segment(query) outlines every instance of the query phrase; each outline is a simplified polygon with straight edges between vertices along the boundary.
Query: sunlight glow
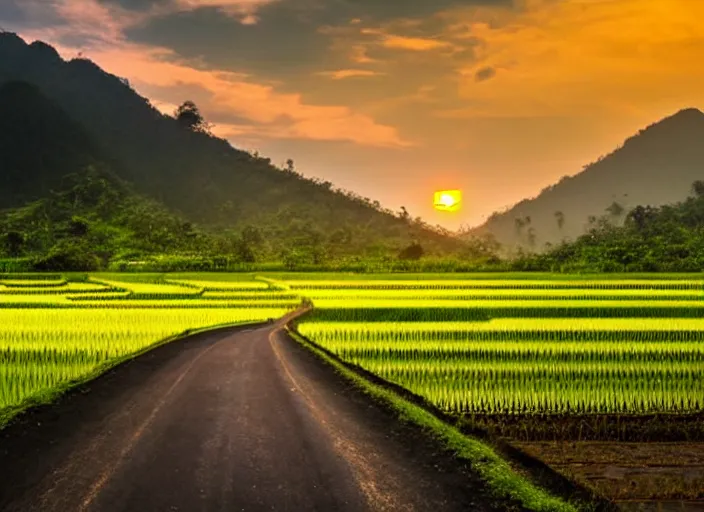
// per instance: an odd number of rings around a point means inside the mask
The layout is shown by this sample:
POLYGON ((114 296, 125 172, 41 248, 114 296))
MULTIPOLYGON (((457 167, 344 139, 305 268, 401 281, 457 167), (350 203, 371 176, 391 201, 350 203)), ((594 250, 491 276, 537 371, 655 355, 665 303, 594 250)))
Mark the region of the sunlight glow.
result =
POLYGON ((436 210, 443 211, 456 211, 459 209, 461 201, 461 190, 445 190, 435 192, 434 199, 434 206, 436 210))

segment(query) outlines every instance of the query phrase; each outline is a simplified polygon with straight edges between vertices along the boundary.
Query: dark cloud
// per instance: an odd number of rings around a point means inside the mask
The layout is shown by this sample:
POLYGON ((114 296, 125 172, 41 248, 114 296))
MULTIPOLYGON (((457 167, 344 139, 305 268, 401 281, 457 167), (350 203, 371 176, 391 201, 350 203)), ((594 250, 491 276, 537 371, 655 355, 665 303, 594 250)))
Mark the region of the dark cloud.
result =
MULTIPOLYGON (((441 33, 443 21, 430 16, 450 7, 474 5, 499 5, 510 4, 511 0, 282 0, 261 6, 257 12, 258 24, 244 25, 218 8, 204 7, 187 12, 175 13, 151 20, 145 24, 130 29, 126 34, 130 40, 170 48, 182 57, 201 59, 207 66, 249 72, 266 79, 288 81, 314 72, 333 68, 340 63, 340 56, 331 52, 330 48, 334 35, 320 29, 324 27, 348 26, 351 19, 358 18, 373 23, 383 24, 400 19, 421 19, 417 25, 403 27, 403 35, 414 37, 432 36, 441 33)), ((162 0, 100 0, 140 6, 143 10, 149 5, 162 0)), ((384 53, 389 56, 398 54, 395 50, 375 49, 377 53, 384 53)))
POLYGON ((0 3, 0 26, 4 23, 10 23, 23 22, 27 20, 27 16, 23 10, 19 6, 17 0, 8 0, 8 1, 0 3))
POLYGON ((318 32, 315 19, 295 7, 267 6, 259 12, 260 21, 254 25, 243 25, 236 19, 225 15, 217 8, 201 8, 193 11, 178 13, 154 19, 142 26, 129 29, 125 35, 132 41, 162 46, 172 49, 181 57, 199 59, 211 67, 249 72, 261 77, 274 79, 307 73, 326 65, 329 37, 318 32))
POLYGON ((476 72, 474 76, 476 82, 480 82, 488 80, 492 78, 496 75, 496 69, 491 67, 484 67, 476 72))
MULTIPOLYGON (((330 10, 336 12, 340 15, 350 17, 368 18, 378 21, 386 21, 392 19, 426 17, 444 10, 457 7, 488 5, 501 6, 513 4, 512 0, 322 0, 329 5, 330 10)), ((294 2, 297 0, 284 0, 294 2)))
POLYGON ((0 0, 0 28, 7 30, 16 30, 24 28, 34 28, 38 27, 63 25, 64 21, 57 15, 53 9, 30 0, 0 0))
POLYGON ((128 10, 139 11, 147 11, 156 6, 164 6, 173 4, 173 0, 98 0, 99 3, 109 6, 117 6, 128 10))

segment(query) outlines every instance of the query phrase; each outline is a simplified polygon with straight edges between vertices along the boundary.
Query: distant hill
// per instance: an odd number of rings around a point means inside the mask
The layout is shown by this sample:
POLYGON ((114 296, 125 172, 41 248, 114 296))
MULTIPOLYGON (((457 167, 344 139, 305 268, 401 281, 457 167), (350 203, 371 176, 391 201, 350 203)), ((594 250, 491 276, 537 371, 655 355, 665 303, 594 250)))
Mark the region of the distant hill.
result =
POLYGON ((86 165, 98 162, 141 194, 161 203, 175 214, 211 230, 231 230, 239 234, 256 232, 255 239, 262 239, 262 257, 273 257, 295 246, 310 253, 376 255, 395 254, 416 240, 430 253, 458 249, 460 242, 447 234, 383 209, 369 199, 335 189, 330 182, 308 180, 295 171, 286 171, 273 166, 270 161, 234 148, 225 140, 186 129, 171 116, 164 115, 133 90, 125 80, 110 74, 87 59, 63 60, 51 46, 41 42, 27 43, 16 34, 3 32, 0 37, 0 110, 7 115, 0 116, 0 156, 3 166, 0 170, 0 208, 20 205, 27 201, 41 198, 70 171, 78 171, 86 165), (23 119, 21 130, 16 129, 18 118, 23 119))
POLYGON ((659 207, 637 206, 627 215, 623 226, 615 226, 604 219, 596 223, 589 231, 572 242, 561 244, 541 254, 527 254, 513 262, 514 270, 534 270, 589 273, 610 272, 702 272, 704 268, 704 181, 698 181, 693 184, 691 196, 680 202, 659 207))
POLYGON ((627 140, 620 148, 587 167, 581 172, 571 177, 565 177, 555 184, 545 189, 536 198, 523 200, 505 212, 492 215, 485 224, 474 230, 473 234, 492 233, 501 244, 541 250, 547 242, 555 244, 567 239, 575 239, 584 233, 598 218, 605 216, 615 225, 622 225, 628 211, 639 205, 657 206, 684 200, 690 192, 694 181, 704 179, 704 113, 690 107, 649 126, 627 140))

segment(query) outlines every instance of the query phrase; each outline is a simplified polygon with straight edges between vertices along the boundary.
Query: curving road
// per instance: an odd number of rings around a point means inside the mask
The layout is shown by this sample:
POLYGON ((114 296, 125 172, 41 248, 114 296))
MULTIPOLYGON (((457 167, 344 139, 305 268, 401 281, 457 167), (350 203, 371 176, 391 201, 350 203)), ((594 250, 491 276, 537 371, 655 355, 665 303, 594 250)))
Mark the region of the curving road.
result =
POLYGON ((335 373, 285 334, 282 320, 276 324, 203 333, 164 346, 115 369, 52 406, 41 408, 0 432, 0 510, 7 512, 134 511, 385 511, 503 510, 488 499, 482 486, 470 472, 413 427, 406 426, 340 379, 335 373))

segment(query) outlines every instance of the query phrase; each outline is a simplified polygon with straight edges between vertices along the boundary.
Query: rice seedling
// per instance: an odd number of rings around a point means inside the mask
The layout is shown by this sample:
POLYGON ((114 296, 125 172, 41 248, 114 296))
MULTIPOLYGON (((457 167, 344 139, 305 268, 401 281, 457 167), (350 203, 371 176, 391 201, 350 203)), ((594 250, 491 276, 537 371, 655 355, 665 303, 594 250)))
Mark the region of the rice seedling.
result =
POLYGON ((181 280, 167 279, 165 282, 212 292, 245 291, 257 291, 269 289, 269 284, 262 281, 223 281, 201 280, 181 280))
POLYGON ((38 281, 23 280, 25 293, 0 293, 0 419, 5 419, 29 400, 87 376, 121 358, 141 351, 187 330, 267 320, 280 317, 299 306, 300 300, 296 295, 280 296, 269 293, 207 299, 200 298, 201 289, 166 283, 153 283, 138 281, 69 282, 56 286, 46 286, 54 293, 34 293, 39 290, 38 281))
POLYGON ((468 279, 464 280, 370 280, 366 281, 352 280, 303 281, 293 280, 285 282, 294 290, 298 289, 305 290, 311 289, 322 290, 349 289, 365 290, 370 289, 392 290, 455 289, 509 289, 513 290, 536 289, 560 290, 565 289, 588 289, 605 290, 622 289, 645 290, 659 289, 670 290, 704 290, 704 281, 700 279, 642 280, 583 280, 579 281, 571 280, 531 280, 468 279))
POLYGON ((547 414, 566 415, 603 414, 690 413, 704 410, 704 297, 701 279, 688 279, 474 280, 320 280, 289 282, 291 288, 314 301, 316 310, 297 326, 301 334, 350 364, 357 365, 428 400, 443 411, 459 414, 547 414))

